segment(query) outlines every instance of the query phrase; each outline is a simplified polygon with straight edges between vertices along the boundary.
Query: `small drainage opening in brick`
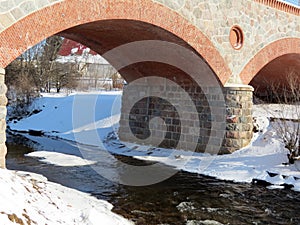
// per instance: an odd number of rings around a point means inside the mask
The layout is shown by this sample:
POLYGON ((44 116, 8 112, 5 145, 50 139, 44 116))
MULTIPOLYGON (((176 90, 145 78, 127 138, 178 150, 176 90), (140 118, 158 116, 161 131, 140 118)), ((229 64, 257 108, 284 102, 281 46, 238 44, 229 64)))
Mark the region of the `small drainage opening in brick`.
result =
POLYGON ((230 31, 229 38, 231 46, 236 50, 238 50, 242 48, 244 40, 244 37, 242 29, 238 26, 233 26, 230 31))

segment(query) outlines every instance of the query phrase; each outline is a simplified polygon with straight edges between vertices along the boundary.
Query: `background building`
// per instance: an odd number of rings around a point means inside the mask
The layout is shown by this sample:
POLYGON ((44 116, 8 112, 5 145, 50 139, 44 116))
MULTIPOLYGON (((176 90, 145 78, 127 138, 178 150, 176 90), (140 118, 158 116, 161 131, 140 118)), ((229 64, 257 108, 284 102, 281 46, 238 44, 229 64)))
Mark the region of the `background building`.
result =
POLYGON ((68 64, 70 65, 75 64, 79 65, 80 75, 78 78, 78 84, 77 88, 80 90, 98 90, 102 89, 109 90, 116 88, 121 89, 123 86, 124 80, 116 70, 116 69, 109 64, 105 59, 95 52, 91 50, 87 47, 81 44, 74 41, 65 38, 58 53, 57 62, 64 64, 68 64))

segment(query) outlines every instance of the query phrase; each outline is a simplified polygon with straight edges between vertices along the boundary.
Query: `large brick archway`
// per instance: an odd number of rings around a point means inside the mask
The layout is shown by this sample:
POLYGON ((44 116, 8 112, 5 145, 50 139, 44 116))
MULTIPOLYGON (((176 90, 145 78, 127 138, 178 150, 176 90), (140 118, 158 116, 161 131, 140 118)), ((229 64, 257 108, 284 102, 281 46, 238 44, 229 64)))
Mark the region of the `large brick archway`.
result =
POLYGON ((296 55, 300 55, 300 38, 284 38, 271 43, 264 48, 255 55, 248 63, 244 68, 240 75, 241 80, 245 84, 249 84, 253 79, 262 69, 273 61, 279 58, 284 59, 296 54, 296 55))
POLYGON ((103 0, 100 4, 96 3, 92 0, 73 0, 71 1, 64 1, 42 9, 31 14, 17 22, 5 30, 0 35, 0 65, 3 69, 13 60, 28 48, 39 42, 45 38, 52 35, 76 26, 97 21, 112 20, 120 19, 125 20, 139 21, 150 24, 165 30, 171 33, 184 41, 203 57, 218 77, 223 85, 227 81, 231 73, 228 67, 219 53, 215 48, 210 40, 198 29, 177 13, 167 7, 149 0, 131 0, 119 1, 103 0))
MULTIPOLYGON (((161 4, 153 2, 152 0, 103 0, 100 2, 92 0, 66 0, 51 5, 28 14, 23 18, 12 24, 0 33, 0 68, 4 68, 17 57, 29 48, 46 38, 52 35, 57 34, 79 41, 101 54, 117 46, 135 41, 148 40, 158 40, 171 42, 185 47, 189 50, 199 55, 199 60, 203 62, 202 73, 206 74, 210 77, 216 77, 218 81, 222 84, 226 83, 231 73, 229 68, 224 60, 209 38, 180 14, 161 4)), ((121 74, 127 76, 129 81, 136 79, 139 75, 146 76, 150 76, 158 72, 163 74, 164 77, 180 78, 182 87, 192 87, 193 80, 186 80, 185 74, 180 70, 169 65, 163 63, 153 66, 152 62, 146 62, 138 65, 128 66, 127 71, 120 71, 121 74), (138 72, 131 78, 126 75, 136 72, 138 72), (173 76, 176 72, 177 77, 173 76)), ((0 119, 4 127, 0 132, 0 167, 5 167, 5 161, 6 150, 5 141, 5 112, 0 119)), ((4 80, 4 70, 0 71, 1 84, 5 87, 4 80)), ((5 96, 5 88, 3 88, 3 92, 0 93, 0 97, 5 96)), ((5 101, 1 106, 6 113, 5 101)), ((176 57, 181 57, 178 53, 176 57)))

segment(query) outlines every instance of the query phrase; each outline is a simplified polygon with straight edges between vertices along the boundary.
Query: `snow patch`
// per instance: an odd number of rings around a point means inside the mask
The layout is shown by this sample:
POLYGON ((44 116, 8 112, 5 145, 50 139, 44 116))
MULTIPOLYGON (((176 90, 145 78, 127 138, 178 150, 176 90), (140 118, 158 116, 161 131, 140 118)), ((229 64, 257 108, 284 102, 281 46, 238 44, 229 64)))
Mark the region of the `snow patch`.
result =
POLYGON ((60 153, 55 152, 43 151, 35 151, 37 152, 32 152, 28 154, 26 154, 26 156, 39 158, 41 162, 43 162, 59 166, 69 167, 74 166, 83 166, 95 164, 97 162, 93 161, 84 159, 77 156, 60 153))

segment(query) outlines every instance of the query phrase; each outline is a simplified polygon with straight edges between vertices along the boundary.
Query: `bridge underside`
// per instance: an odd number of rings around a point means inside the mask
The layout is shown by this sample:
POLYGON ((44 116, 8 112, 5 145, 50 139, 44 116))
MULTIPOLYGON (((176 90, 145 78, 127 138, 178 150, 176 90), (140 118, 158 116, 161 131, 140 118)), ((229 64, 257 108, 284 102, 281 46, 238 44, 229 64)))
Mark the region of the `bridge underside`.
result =
MULTIPOLYGON (((152 40, 163 41, 173 43, 182 46, 199 55, 193 48, 184 41, 178 37, 164 29, 144 22, 132 20, 103 20, 81 25, 64 31, 58 34, 65 37, 76 41, 89 47, 101 55, 115 48, 132 42, 152 40)), ((174 76, 181 76, 180 80, 184 82, 185 75, 181 72, 165 64, 153 62, 141 62, 133 65, 129 65, 121 69, 120 73, 128 83, 139 78, 148 76, 159 75, 168 78, 173 79, 174 76)), ((106 55, 106 60, 113 66, 117 68, 122 63, 122 59, 125 62, 129 56, 128 52, 123 55, 106 55)))
POLYGON ((262 100, 274 102, 279 100, 280 95, 284 95, 291 87, 299 87, 298 83, 300 78, 300 54, 286 54, 276 58, 263 67, 253 79, 251 80, 250 85, 254 87, 255 91, 254 92, 256 97, 261 98, 262 100))

